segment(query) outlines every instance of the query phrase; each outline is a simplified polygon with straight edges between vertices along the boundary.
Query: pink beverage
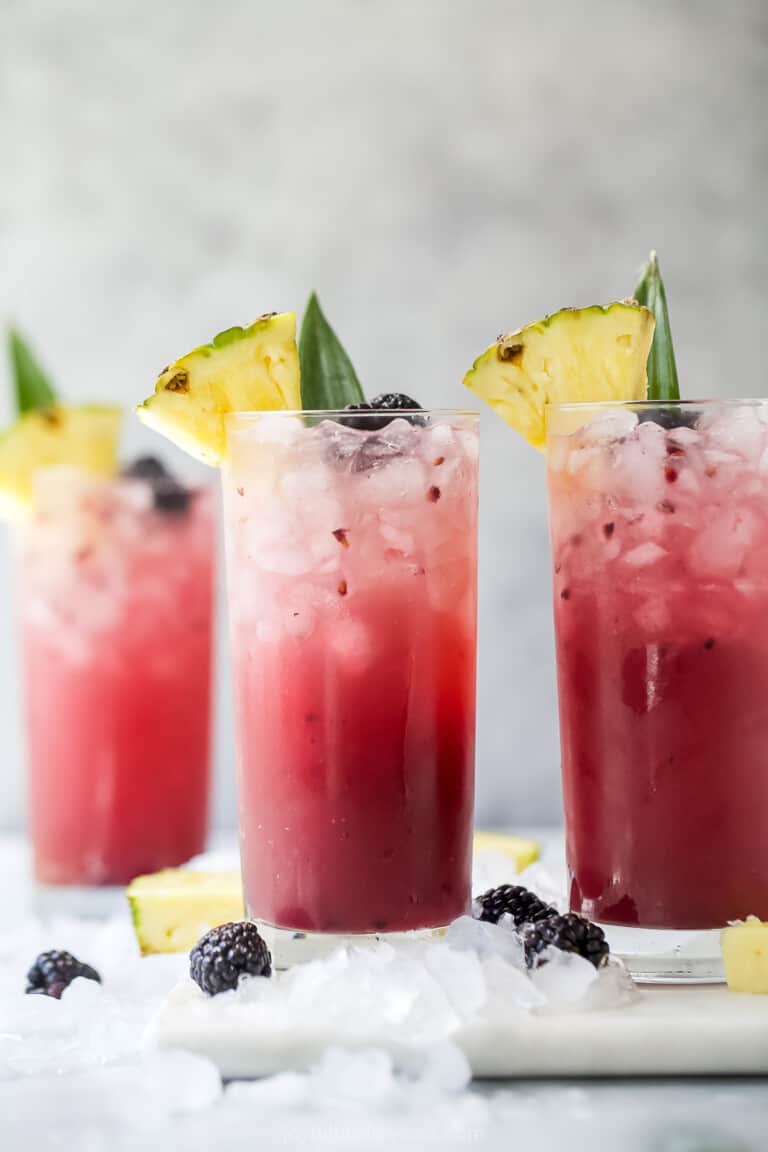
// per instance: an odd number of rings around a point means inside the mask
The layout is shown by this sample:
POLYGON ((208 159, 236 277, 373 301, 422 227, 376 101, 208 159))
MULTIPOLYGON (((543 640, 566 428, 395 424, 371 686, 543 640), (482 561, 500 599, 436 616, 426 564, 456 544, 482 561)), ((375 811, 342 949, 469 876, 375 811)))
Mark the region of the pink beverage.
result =
POLYGON ((248 914, 267 924, 304 933, 380 933, 442 926, 467 910, 470 898, 475 709, 478 429, 475 413, 422 413, 417 424, 398 417, 382 427, 382 412, 356 417, 362 428, 345 427, 330 414, 234 415, 228 422, 228 460, 224 482, 237 729, 241 853, 248 914))
POLYGON ((548 456, 564 791, 572 908, 605 923, 650 928, 709 929, 752 914, 768 919, 768 854, 765 847, 768 783, 768 401, 714 403, 650 406, 561 405, 550 410, 548 456))
POLYGON ((122 885, 141 873, 180 864, 204 848, 208 807, 213 537, 210 495, 203 490, 166 489, 163 500, 148 479, 97 480, 64 470, 39 474, 35 519, 24 528, 22 543, 21 609, 25 668, 31 826, 36 880, 48 886, 122 885))

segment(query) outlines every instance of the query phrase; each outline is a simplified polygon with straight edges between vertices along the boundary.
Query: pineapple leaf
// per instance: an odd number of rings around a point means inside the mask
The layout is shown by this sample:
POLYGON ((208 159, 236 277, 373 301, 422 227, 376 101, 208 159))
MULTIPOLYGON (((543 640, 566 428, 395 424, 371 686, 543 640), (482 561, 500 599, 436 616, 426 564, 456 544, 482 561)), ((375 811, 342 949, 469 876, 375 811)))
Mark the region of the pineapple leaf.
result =
POLYGON ((652 251, 642 271, 641 278, 634 292, 634 298, 653 313, 656 320, 655 331, 647 366, 648 386, 648 399, 658 401, 672 401, 680 399, 679 386, 665 290, 656 253, 652 251))
POLYGON ((46 374, 31 349, 16 328, 10 328, 8 332, 8 350, 15 390, 17 411, 22 414, 32 409, 49 407, 56 403, 56 394, 46 374))
POLYGON ((327 320, 320 306, 317 296, 313 291, 309 298, 302 323, 299 345, 301 400, 304 410, 323 410, 342 409, 348 404, 364 402, 364 396, 361 386, 350 359, 327 320))

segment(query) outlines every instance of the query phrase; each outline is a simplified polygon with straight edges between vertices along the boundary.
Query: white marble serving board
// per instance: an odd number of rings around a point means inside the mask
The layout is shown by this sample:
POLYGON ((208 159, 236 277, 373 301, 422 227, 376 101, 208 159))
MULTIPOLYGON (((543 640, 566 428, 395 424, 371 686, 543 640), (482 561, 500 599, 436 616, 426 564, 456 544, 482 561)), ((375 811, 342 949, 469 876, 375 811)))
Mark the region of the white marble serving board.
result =
MULTIPOLYGON (((768 1073, 768 997, 731 993, 723 986, 643 986, 632 1003, 603 1011, 571 1011, 561 1014, 522 1013, 497 1025, 484 1021, 462 1025, 449 1037, 463 1049, 477 1078, 624 1076, 758 1075, 768 1073)), ((313 1028, 312 1021, 283 1030, 255 1028, 231 1013, 218 1015, 202 1010, 201 993, 189 981, 176 987, 148 1029, 147 1045, 187 1049, 213 1059, 225 1078, 256 1078, 284 1071, 303 1071, 315 1063, 324 1050, 340 1041, 326 1029, 313 1028)), ((386 1048, 396 1059, 413 1058, 413 1049, 373 1033, 357 1038, 357 1046, 386 1048)))

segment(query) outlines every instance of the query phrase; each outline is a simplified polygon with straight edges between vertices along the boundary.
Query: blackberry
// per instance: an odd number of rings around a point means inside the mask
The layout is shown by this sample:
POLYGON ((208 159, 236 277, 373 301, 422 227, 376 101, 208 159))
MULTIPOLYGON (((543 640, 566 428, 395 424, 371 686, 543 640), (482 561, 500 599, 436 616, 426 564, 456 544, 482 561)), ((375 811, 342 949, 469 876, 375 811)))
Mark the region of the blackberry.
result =
POLYGON ((100 974, 89 965, 81 962, 69 952, 61 950, 52 950, 40 954, 28 972, 26 993, 49 995, 59 1000, 63 992, 76 978, 83 978, 101 982, 100 974))
POLYGON ((410 423, 419 424, 424 423, 424 417, 414 414, 421 409, 421 405, 407 395, 399 393, 378 394, 372 401, 347 406, 345 411, 362 414, 342 417, 342 421, 346 426, 362 430, 376 431, 385 427, 401 413, 411 413, 405 417, 410 423), (382 415, 374 415, 380 411, 382 415))
POLYGON ((396 411, 408 411, 421 410, 422 406, 410 397, 405 394, 399 393, 386 393, 375 396, 371 402, 371 407, 377 410, 396 411))
POLYGON ((564 952, 576 953, 592 963, 597 968, 604 962, 609 953, 609 947, 602 929, 585 918, 575 913, 570 913, 563 915, 553 915, 543 921, 527 926, 522 933, 527 967, 534 967, 543 961, 541 954, 547 947, 554 947, 564 952))
POLYGON ((473 914, 475 918, 497 924, 503 914, 507 913, 512 916, 516 927, 537 922, 554 915, 555 909, 541 901, 533 892, 522 886, 506 884, 489 890, 474 901, 473 914))
POLYGON ((271 976, 271 955, 255 924, 247 921, 223 924, 211 930, 202 937, 190 952, 190 976, 206 994, 213 995, 236 988, 242 975, 271 976))
POLYGON ((654 408, 649 406, 638 409, 638 423, 652 421, 668 431, 672 431, 677 427, 695 428, 699 414, 694 410, 686 410, 685 406, 677 408, 670 407, 654 408))
POLYGON ((153 455, 139 456, 129 464, 123 467, 122 475, 126 477, 151 481, 167 478, 169 474, 161 460, 153 455))
POLYGON ((348 416, 341 417, 340 421, 344 426, 361 430, 371 430, 383 428, 388 421, 383 421, 379 418, 375 418, 369 414, 373 413, 373 406, 367 402, 346 405, 344 411, 353 414, 348 416), (360 416, 353 415, 360 412, 360 416))
POLYGON ((191 492, 172 478, 168 477, 153 483, 154 508, 159 512, 182 514, 187 512, 191 497, 191 492))
POLYGON ((127 478, 146 481, 152 487, 154 508, 159 512, 171 514, 182 514, 187 511, 191 497, 191 492, 174 478, 158 458, 150 455, 140 456, 122 469, 122 475, 127 478))

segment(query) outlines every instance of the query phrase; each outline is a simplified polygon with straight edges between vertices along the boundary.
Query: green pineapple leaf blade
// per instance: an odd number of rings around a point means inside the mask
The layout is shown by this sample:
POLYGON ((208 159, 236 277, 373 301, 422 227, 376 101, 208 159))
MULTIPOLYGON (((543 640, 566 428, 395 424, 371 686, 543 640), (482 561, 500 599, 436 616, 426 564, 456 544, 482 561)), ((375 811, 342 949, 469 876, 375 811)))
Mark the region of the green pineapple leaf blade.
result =
POLYGON ((318 410, 341 409, 350 404, 364 402, 364 396, 360 383, 350 359, 327 320, 320 306, 317 296, 313 291, 309 298, 302 323, 299 344, 301 400, 304 410, 318 410))
POLYGON ((634 291, 634 297, 638 303, 645 306, 654 314, 656 321, 655 331, 647 366, 648 384, 648 399, 658 401, 672 401, 681 399, 665 289, 656 254, 653 250, 642 270, 641 278, 634 291))
POLYGON ((44 370, 29 346, 16 328, 10 328, 8 332, 8 350, 14 384, 17 410, 20 415, 32 409, 48 407, 56 403, 56 394, 44 370))

